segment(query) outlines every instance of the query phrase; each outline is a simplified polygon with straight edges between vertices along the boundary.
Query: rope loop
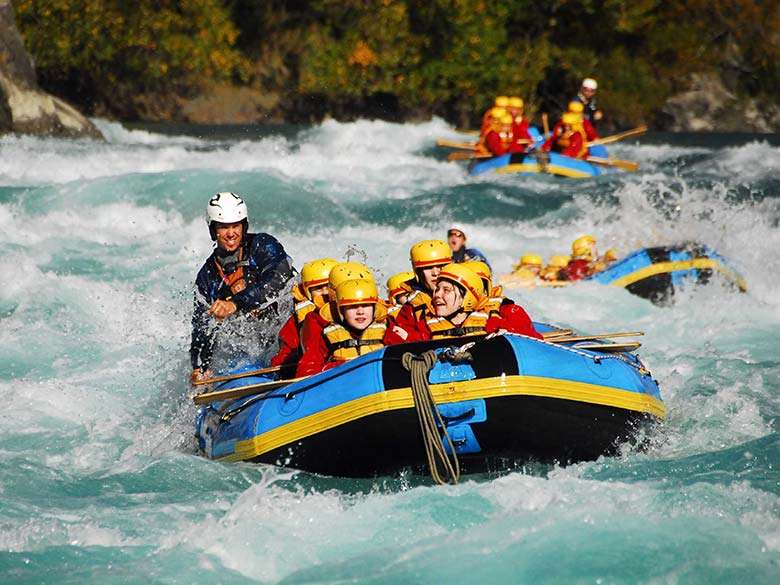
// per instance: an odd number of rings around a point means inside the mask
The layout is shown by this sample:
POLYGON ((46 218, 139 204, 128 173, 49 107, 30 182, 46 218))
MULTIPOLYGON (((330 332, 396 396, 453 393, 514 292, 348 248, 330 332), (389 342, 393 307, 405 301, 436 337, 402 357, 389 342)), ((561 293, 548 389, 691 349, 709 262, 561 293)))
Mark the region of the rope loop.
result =
POLYGON ((425 448, 428 465, 431 476, 436 483, 441 484, 449 483, 457 484, 460 476, 460 470, 458 458, 453 444, 443 420, 437 408, 428 383, 428 374, 437 362, 438 357, 434 350, 428 350, 419 355, 408 352, 403 354, 401 362, 404 368, 410 372, 412 393, 425 448), (450 454, 446 453, 442 438, 448 443, 450 454), (444 438, 440 434, 439 427, 444 434, 444 438))

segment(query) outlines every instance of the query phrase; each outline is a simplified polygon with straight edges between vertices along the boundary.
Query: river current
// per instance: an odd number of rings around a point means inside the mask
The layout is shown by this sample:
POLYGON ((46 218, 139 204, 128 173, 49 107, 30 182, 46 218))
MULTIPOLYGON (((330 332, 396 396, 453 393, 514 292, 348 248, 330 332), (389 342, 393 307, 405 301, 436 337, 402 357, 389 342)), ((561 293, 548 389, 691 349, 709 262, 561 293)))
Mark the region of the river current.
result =
POLYGON ((306 129, 236 129, 232 132, 176 134, 98 121, 108 142, 0 137, 0 392, 5 408, 0 427, 0 583, 602 583, 780 583, 780 343, 780 141, 777 136, 724 137, 656 135, 612 147, 612 155, 641 162, 640 172, 579 181, 540 176, 484 175, 473 179, 432 145, 438 137, 459 138, 442 120, 419 124, 326 122, 306 129), (367 261, 382 279, 408 267, 408 247, 417 240, 443 236, 450 223, 461 223, 473 244, 487 254, 498 274, 506 273, 522 252, 565 253, 572 239, 586 232, 623 254, 641 247, 691 241, 703 242, 728 258, 747 280, 749 291, 739 295, 715 285, 686 290, 672 307, 658 307, 621 289, 587 283, 560 290, 508 291, 534 318, 589 332, 644 330, 640 355, 659 383, 670 415, 646 450, 566 467, 533 465, 497 476, 464 478, 459 485, 440 487, 408 475, 359 481, 318 477, 262 465, 216 463, 195 452, 188 355, 193 279, 211 247, 204 218, 208 196, 223 189, 240 193, 248 203, 252 229, 276 235, 297 265, 323 255, 367 261))

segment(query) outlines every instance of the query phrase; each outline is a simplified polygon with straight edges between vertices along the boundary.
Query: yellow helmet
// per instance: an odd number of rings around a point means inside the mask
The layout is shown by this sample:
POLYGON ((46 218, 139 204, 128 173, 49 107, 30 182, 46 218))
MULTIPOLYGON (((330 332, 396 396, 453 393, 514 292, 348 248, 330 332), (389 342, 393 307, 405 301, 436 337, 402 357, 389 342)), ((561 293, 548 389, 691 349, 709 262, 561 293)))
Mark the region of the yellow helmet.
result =
POLYGON ((507 114, 501 117, 500 122, 503 125, 511 125, 514 120, 515 119, 511 116, 512 115, 507 113, 507 114))
POLYGON ((495 107, 505 108, 506 107, 510 105, 510 98, 507 96, 497 96, 495 100, 495 107))
POLYGON ((331 258, 324 258, 313 260, 304 264, 301 270, 301 288, 307 298, 312 301, 311 289, 319 286, 328 284, 329 279, 329 275, 333 267, 340 263, 336 260, 331 258))
POLYGON ((584 111, 584 105, 579 101, 575 100, 568 103, 568 112, 578 114, 582 114, 584 111))
POLYGON ((376 305, 380 302, 378 294, 378 290, 373 278, 360 278, 341 282, 335 289, 335 294, 336 304, 340 315, 343 317, 342 309, 349 306, 362 305, 376 305))
POLYGON ((508 106, 512 108, 515 108, 520 109, 524 107, 524 103, 522 99, 519 97, 514 96, 509 98, 509 101, 508 106))
POLYGON ((583 235, 572 242, 572 256, 592 259, 592 248, 596 241, 592 235, 583 235))
POLYGON ((570 255, 553 255, 550 260, 548 265, 552 267, 557 267, 562 268, 567 266, 570 260, 570 255))
POLYGON ((438 278, 440 280, 447 280, 460 286, 464 289, 463 310, 468 312, 475 310, 484 299, 484 293, 481 292, 484 286, 481 277, 463 264, 451 263, 442 268, 438 278))
POLYGON ((328 282, 330 289, 335 293, 338 285, 348 280, 365 279, 373 280, 373 275, 370 269, 365 264, 354 262, 342 262, 335 265, 329 273, 328 282))
POLYGON ((418 269, 449 264, 452 260, 452 252, 448 244, 441 240, 424 240, 413 245, 410 250, 410 257, 411 263, 414 269, 418 269))
POLYGON ((567 112, 562 115, 561 121, 566 125, 574 126, 578 125, 582 123, 582 114, 576 114, 572 112, 567 112))
POLYGON ((520 261, 520 265, 542 266, 543 262, 541 256, 534 254, 526 254, 521 256, 520 261))
POLYGON ((617 260, 619 256, 617 252, 614 248, 610 248, 605 251, 604 255, 604 259, 608 261, 613 261, 617 260))
POLYGON ((489 110, 489 116, 495 119, 499 119, 508 114, 507 110, 502 107, 494 107, 489 110))
POLYGON ((462 262, 461 265, 471 270, 481 278, 484 286, 484 295, 490 295, 492 288, 492 272, 490 268, 486 263, 481 261, 472 260, 470 261, 462 262))
POLYGON ((401 294, 411 292, 412 288, 409 282, 415 278, 414 272, 409 271, 398 273, 390 277, 387 281, 388 297, 395 302, 395 297, 401 294))

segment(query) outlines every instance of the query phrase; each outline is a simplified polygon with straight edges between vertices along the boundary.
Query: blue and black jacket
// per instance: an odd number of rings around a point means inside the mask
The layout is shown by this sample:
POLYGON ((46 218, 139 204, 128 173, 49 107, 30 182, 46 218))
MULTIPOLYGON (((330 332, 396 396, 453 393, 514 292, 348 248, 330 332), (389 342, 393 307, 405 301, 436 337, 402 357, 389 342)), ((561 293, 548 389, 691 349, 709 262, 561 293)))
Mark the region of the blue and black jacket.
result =
POLYGON ((223 265, 222 270, 228 276, 241 265, 244 271, 245 288, 239 292, 233 293, 220 272, 217 257, 220 249, 215 250, 200 269, 196 278, 190 354, 193 369, 200 367, 204 370, 209 367, 214 348, 214 327, 217 320, 207 313, 213 302, 219 299, 230 300, 236 304, 239 313, 247 314, 255 311, 259 313, 267 308, 286 289, 288 281, 293 277, 293 270, 289 258, 280 242, 271 235, 263 233, 253 234, 247 233, 243 243, 243 261, 232 267, 223 265))
POLYGON ((571 101, 578 101, 582 103, 584 107, 584 116, 590 123, 595 125, 597 122, 594 118, 597 109, 596 99, 592 98, 589 100, 580 93, 571 101))
POLYGON ((464 246, 459 250, 452 253, 453 262, 458 263, 470 261, 480 261, 485 263, 489 266, 491 266, 484 254, 479 250, 475 248, 468 248, 464 246))

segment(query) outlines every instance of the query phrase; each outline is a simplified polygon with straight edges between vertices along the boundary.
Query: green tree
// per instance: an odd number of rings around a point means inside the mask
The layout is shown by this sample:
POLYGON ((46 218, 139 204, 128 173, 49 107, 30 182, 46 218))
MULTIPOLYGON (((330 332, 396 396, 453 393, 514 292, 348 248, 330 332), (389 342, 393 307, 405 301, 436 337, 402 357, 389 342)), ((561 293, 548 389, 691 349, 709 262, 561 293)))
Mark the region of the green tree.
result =
POLYGON ((191 0, 184 2, 168 0, 137 0, 131 3, 120 0, 18 0, 15 4, 18 23, 28 49, 34 56, 39 76, 44 86, 57 86, 68 97, 83 104, 90 95, 92 111, 113 111, 132 117, 142 105, 144 95, 174 96, 194 91, 203 80, 228 80, 244 74, 246 63, 234 45, 238 33, 223 3, 218 0, 191 0))

